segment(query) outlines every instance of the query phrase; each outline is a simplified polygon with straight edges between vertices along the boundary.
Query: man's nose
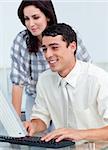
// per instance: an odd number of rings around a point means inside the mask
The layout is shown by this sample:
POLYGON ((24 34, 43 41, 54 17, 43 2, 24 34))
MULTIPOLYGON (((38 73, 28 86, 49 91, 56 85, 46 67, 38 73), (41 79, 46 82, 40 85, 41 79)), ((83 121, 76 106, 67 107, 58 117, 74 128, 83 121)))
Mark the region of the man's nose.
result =
POLYGON ((48 47, 46 52, 45 55, 46 58, 51 58, 49 57, 53 56, 52 50, 49 48, 48 47))

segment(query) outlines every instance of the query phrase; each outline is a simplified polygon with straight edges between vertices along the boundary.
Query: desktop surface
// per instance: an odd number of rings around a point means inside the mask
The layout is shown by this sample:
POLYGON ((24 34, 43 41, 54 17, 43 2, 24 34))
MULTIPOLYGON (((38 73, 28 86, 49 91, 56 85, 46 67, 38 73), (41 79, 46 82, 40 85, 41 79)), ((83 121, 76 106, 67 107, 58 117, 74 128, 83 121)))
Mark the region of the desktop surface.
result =
MULTIPOLYGON (((71 147, 60 148, 56 149, 56 150, 108 150, 108 142, 98 141, 100 142, 87 142, 80 144, 76 145, 74 148, 70 146, 71 147)), ((0 142, 0 150, 55 150, 55 149, 51 148, 34 147, 32 146, 24 146, 15 144, 3 143, 5 142, 0 142)))
MULTIPOLYGON (((14 145, 16 144, 12 144, 1 142, 0 143, 0 150, 55 150, 55 149, 51 148, 47 148, 39 147, 31 146, 17 145, 18 144, 14 145)), ((64 148, 60 148, 56 149, 57 150, 75 150, 75 149, 70 147, 66 147, 64 148)))

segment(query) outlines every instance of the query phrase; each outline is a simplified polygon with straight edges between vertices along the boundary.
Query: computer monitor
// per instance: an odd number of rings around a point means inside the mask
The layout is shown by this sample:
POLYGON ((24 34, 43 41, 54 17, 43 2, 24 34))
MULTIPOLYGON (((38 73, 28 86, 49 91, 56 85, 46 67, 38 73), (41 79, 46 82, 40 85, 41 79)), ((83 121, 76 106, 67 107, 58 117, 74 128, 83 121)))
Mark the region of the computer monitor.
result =
POLYGON ((10 102, 11 101, 7 101, 1 91, 0 92, 0 120, 6 131, 8 135, 8 136, 17 137, 25 137, 27 134, 27 132, 23 125, 23 124, 15 110, 13 106, 10 102))

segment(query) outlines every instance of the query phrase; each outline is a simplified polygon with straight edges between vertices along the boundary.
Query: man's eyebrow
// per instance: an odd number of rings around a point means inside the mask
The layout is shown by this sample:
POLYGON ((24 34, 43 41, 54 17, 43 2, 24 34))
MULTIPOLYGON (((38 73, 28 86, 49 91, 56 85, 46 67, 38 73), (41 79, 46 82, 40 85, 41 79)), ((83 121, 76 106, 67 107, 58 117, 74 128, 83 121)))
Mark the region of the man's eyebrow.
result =
POLYGON ((57 43, 52 43, 50 44, 49 45, 49 46, 60 45, 57 43))
MULTIPOLYGON (((47 46, 51 46, 60 45, 58 43, 52 43, 47 46)), ((42 47, 46 47, 46 45, 42 45, 42 47)))

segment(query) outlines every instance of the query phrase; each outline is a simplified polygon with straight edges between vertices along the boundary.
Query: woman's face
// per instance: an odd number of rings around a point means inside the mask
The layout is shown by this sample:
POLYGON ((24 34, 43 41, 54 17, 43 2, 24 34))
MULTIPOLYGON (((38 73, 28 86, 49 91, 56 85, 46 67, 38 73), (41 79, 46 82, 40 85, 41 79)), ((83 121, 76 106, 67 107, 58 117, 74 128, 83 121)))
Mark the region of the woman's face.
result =
POLYGON ((25 7, 23 11, 25 20, 25 24, 27 28, 31 33, 33 35, 39 37, 41 36, 41 34, 47 26, 47 23, 49 19, 48 19, 40 9, 35 7, 34 5, 30 5, 30 6, 25 7))

